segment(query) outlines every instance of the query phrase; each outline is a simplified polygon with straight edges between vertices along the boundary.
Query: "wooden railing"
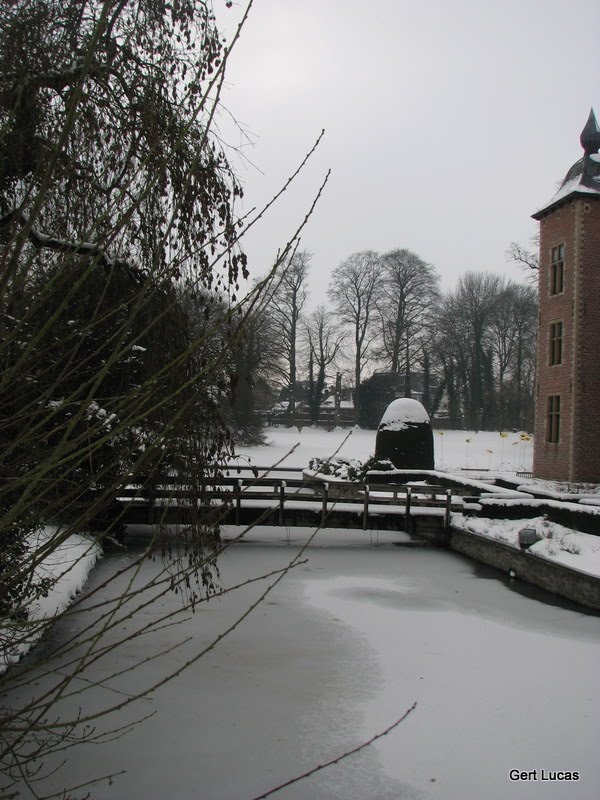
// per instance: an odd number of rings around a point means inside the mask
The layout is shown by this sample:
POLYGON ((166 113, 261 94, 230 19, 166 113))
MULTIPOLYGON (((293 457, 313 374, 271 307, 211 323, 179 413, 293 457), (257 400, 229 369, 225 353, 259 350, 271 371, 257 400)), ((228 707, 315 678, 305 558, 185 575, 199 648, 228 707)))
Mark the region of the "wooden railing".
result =
MULTIPOLYGON (((233 524, 240 524, 243 506, 272 508, 280 525, 284 524, 286 505, 292 502, 305 505, 319 503, 320 524, 324 527, 331 509, 359 511, 362 515, 362 528, 367 529, 370 514, 387 507, 392 515, 394 506, 398 516, 403 518, 403 528, 409 532, 411 516, 417 508, 422 516, 430 509, 444 509, 444 528, 449 528, 451 510, 463 507, 462 497, 453 494, 451 489, 436 485, 416 485, 381 483, 363 483, 269 476, 259 467, 259 477, 240 477, 204 478, 196 480, 193 485, 184 478, 172 476, 161 485, 151 486, 129 485, 119 492, 119 500, 129 507, 148 507, 148 522, 154 521, 156 514, 170 505, 183 508, 197 498, 198 509, 217 508, 220 504, 233 512, 233 524)), ((273 471, 298 473, 302 470, 287 467, 273 471)), ((238 471, 235 466, 229 471, 238 471)))

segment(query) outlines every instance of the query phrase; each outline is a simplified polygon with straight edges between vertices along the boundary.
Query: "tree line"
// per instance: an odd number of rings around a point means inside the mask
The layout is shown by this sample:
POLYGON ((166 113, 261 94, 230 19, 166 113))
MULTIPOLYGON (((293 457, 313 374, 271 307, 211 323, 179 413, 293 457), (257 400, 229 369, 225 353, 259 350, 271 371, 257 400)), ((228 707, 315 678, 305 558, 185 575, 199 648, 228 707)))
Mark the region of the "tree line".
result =
POLYGON ((344 371, 346 383, 352 384, 356 420, 368 427, 376 425, 385 402, 399 395, 419 397, 430 414, 451 427, 494 429, 530 427, 532 422, 537 314, 537 290, 492 273, 468 272, 460 277, 454 290, 441 292, 438 270, 409 249, 399 248, 380 255, 373 251, 354 252, 333 270, 328 293, 329 304, 306 312, 309 292, 311 253, 296 251, 271 278, 261 308, 256 311, 250 336, 254 343, 254 369, 279 392, 291 420, 297 412, 300 382, 308 392, 307 406, 311 422, 319 422, 321 403, 332 388, 335 372, 344 371))

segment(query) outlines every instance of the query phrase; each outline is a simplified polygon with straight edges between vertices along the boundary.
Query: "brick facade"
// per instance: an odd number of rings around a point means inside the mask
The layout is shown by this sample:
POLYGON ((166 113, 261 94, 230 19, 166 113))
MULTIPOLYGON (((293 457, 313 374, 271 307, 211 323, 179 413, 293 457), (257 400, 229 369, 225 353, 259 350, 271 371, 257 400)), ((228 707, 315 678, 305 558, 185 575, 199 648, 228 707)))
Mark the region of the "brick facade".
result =
POLYGON ((532 216, 540 222, 539 313, 533 470, 537 477, 574 482, 600 483, 600 154, 600 128, 592 109, 579 139, 585 154, 569 170, 560 188, 551 201, 532 216))
POLYGON ((539 319, 536 388, 536 407, 534 441, 534 474, 541 478, 570 481, 600 483, 600 195, 575 191, 533 216, 540 220, 539 319), (560 245, 564 245, 564 287, 561 293, 552 294, 551 281, 552 251, 560 245), (557 442, 548 441, 552 436, 548 423, 549 397, 560 397, 560 431, 557 442), (552 364, 550 336, 552 323, 562 322, 562 356, 560 364, 552 364))
POLYGON ((600 483, 600 196, 580 201, 578 226, 580 254, 579 263, 579 283, 580 289, 577 306, 577 337, 574 358, 575 369, 574 373, 575 397, 574 441, 578 445, 574 448, 572 463, 572 480, 600 483))

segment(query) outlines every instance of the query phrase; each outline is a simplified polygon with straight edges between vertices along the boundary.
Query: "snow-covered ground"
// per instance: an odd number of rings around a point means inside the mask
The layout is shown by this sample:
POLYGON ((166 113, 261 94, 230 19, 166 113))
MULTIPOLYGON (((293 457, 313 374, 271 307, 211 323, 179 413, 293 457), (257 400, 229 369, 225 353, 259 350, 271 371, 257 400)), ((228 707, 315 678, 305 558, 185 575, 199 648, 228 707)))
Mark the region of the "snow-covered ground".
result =
MULTIPOLYGON (((526 432, 495 432, 485 431, 435 430, 434 435, 435 469, 462 474, 463 478, 485 479, 503 477, 514 480, 517 472, 531 472, 533 460, 533 437, 526 432)), ((374 454, 376 432, 357 428, 341 428, 330 431, 309 425, 301 429, 278 427, 265 428, 265 445, 238 448, 241 464, 250 462, 259 467, 268 467, 278 462, 283 466, 306 468, 312 457, 327 458, 337 455, 364 461, 374 454)), ((527 478, 522 480, 522 488, 526 491, 534 489, 556 499, 571 499, 574 494, 588 494, 588 502, 600 504, 600 486, 569 485, 563 482, 527 478), (590 501, 589 494, 599 495, 590 501)))
MULTIPOLYGON (((5 628, 0 631, 3 644, 0 654, 0 675, 4 672, 9 665, 19 660, 36 642, 45 630, 45 622, 65 610, 77 593, 81 591, 101 551, 99 546, 83 535, 74 534, 62 543, 41 563, 35 568, 34 583, 48 577, 53 580, 53 585, 47 595, 31 602, 28 607, 27 641, 23 641, 24 632, 21 625, 15 632, 5 628), (18 644, 10 645, 11 637, 18 637, 18 644)), ((47 526, 31 537, 28 543, 31 553, 38 551, 56 534, 56 528, 47 526)))
MULTIPOLYGON (((498 475, 515 478, 515 470, 531 471, 533 455, 533 439, 527 433, 436 431, 434 435, 436 469, 459 473, 463 479, 492 477, 498 475)), ((266 429, 266 445, 240 449, 241 461, 249 461, 257 466, 267 467, 282 460, 282 465, 306 467, 312 457, 326 458, 335 454, 364 461, 373 454, 375 445, 375 432, 355 428, 330 431, 314 427, 307 427, 302 430, 278 427, 266 429)), ((600 537, 572 531, 560 525, 552 523, 546 528, 541 517, 534 520, 507 520, 465 519, 460 515, 454 515, 455 523, 466 529, 518 546, 518 532, 521 528, 532 525, 544 533, 544 539, 531 548, 531 552, 600 577, 600 537)), ((569 497, 574 495, 551 491, 557 487, 550 482, 524 481, 522 489, 544 486, 550 496, 569 497)))
POLYGON ((600 577, 600 537, 572 530, 557 523, 551 522, 540 516, 529 519, 512 519, 508 520, 467 517, 461 514, 452 514, 452 524, 464 530, 474 532, 519 548, 518 531, 524 528, 534 528, 542 538, 528 549, 530 553, 582 571, 600 577))
MULTIPOLYGON (((265 467, 283 459, 282 465, 296 467, 307 467, 310 459, 314 457, 326 458, 336 454, 364 461, 374 454, 376 432, 357 428, 331 430, 309 426, 301 429, 277 427, 265 429, 266 445, 253 447, 240 446, 239 453, 242 458, 250 458, 255 465, 265 467)), ((449 431, 434 431, 435 464, 437 469, 449 470, 491 471, 507 473, 532 470, 533 440, 527 433, 506 433, 482 431, 449 431)))
MULTIPOLYGON (((292 570, 236 630, 170 684, 145 699, 135 713, 125 710, 97 726, 115 728, 137 716, 146 718, 125 737, 67 751, 67 766, 44 783, 42 794, 110 772, 127 772, 92 788, 95 800, 139 798, 146 800, 250 800, 274 786, 356 746, 396 720, 416 701, 416 709, 395 731, 365 751, 276 795, 281 800, 555 800, 596 800, 600 777, 597 749, 600 713, 597 667, 600 656, 600 630, 597 617, 545 602, 543 591, 525 596, 494 572, 452 553, 394 547, 394 533, 386 532, 378 540, 361 532, 323 530, 302 557, 309 560, 292 570), (541 782, 541 770, 580 772, 577 782, 541 782), (510 770, 537 770, 538 780, 511 781, 510 770)), ((230 625, 266 589, 264 579, 183 615, 178 626, 162 626, 155 637, 137 636, 106 660, 94 661, 81 677, 92 693, 63 700, 66 708, 75 715, 84 700, 86 713, 154 683, 167 668, 185 663, 230 625), (152 653, 173 647, 177 640, 183 644, 165 658, 151 659, 152 653)), ((226 552, 219 565, 225 587, 287 565, 310 532, 302 529, 261 528, 226 552)), ((140 555, 132 541, 127 551, 107 554, 91 575, 90 590, 140 555)), ((169 594, 145 609, 144 623, 177 607, 178 596, 169 594)), ((123 575, 94 594, 94 605, 108 595, 118 598, 127 579, 123 575)), ((56 636, 73 636, 73 626, 90 624, 85 611, 57 629, 56 636)), ((123 620, 110 635, 120 639, 140 624, 123 613, 123 620)), ((146 583, 159 564, 145 559, 137 579, 146 583)), ((54 678, 40 671, 38 691, 45 690, 54 678)))

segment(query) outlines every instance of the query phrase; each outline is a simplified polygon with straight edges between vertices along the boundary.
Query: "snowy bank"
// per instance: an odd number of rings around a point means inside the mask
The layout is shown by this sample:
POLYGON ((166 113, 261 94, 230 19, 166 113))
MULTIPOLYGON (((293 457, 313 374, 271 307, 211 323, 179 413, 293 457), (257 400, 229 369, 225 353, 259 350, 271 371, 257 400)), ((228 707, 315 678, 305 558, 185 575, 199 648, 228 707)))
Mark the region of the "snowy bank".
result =
MULTIPOLYGON (((0 630, 2 649, 0 653, 0 674, 4 672, 10 665, 17 662, 40 638, 46 629, 48 622, 65 610, 83 587, 91 570, 101 553, 101 547, 85 535, 73 534, 55 548, 34 570, 34 584, 46 578, 52 578, 53 584, 47 595, 31 602, 27 608, 28 614, 27 627, 19 626, 13 630, 7 627, 0 630), (11 639, 15 642, 11 646, 11 639)), ((46 545, 58 531, 55 526, 46 526, 37 533, 33 535, 28 542, 30 553, 34 554, 46 545)))
POLYGON ((475 517, 466 517, 459 513, 451 515, 451 523, 454 527, 481 535, 510 545, 520 549, 518 533, 522 528, 533 528, 543 538, 527 549, 529 553, 600 578, 600 537, 572 530, 566 527, 548 520, 541 516, 530 519, 494 519, 475 517))
POLYGON ((454 551, 499 570, 510 577, 522 580, 584 606, 600 611, 600 542, 597 537, 571 530, 544 518, 503 520, 465 517, 459 513, 452 515, 447 544, 454 551), (518 531, 524 527, 533 528, 545 537, 526 550, 521 550, 518 544, 518 531))

